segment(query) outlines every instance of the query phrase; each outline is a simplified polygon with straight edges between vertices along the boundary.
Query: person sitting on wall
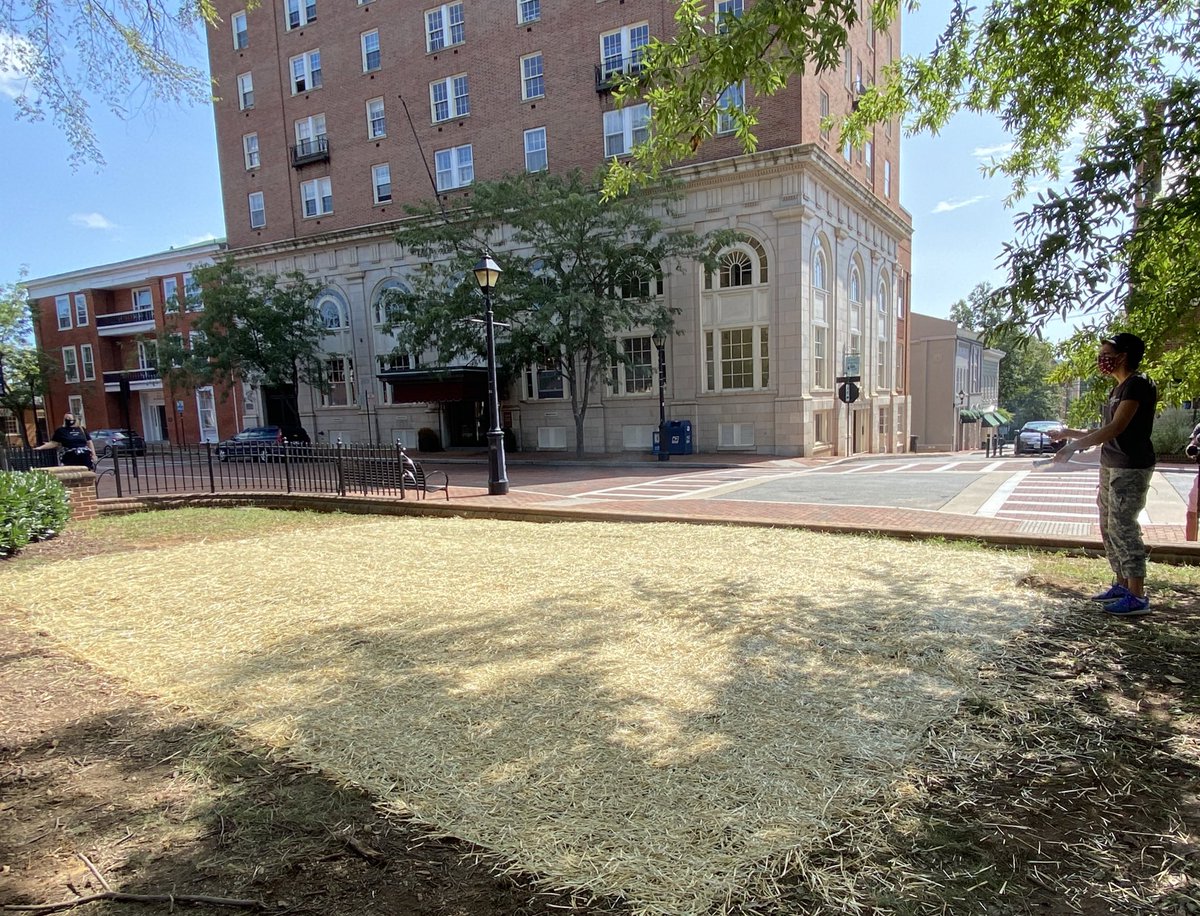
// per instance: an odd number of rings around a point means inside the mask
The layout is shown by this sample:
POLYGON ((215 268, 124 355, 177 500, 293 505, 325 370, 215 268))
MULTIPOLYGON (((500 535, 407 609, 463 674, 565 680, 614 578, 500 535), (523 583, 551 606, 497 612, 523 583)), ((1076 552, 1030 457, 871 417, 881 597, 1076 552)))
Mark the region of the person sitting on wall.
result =
POLYGON ((61 463, 66 466, 82 466, 94 471, 97 458, 93 442, 86 428, 77 425, 75 417, 70 413, 66 413, 63 419, 62 425, 56 429, 48 441, 34 449, 43 450, 54 448, 62 448, 61 463))

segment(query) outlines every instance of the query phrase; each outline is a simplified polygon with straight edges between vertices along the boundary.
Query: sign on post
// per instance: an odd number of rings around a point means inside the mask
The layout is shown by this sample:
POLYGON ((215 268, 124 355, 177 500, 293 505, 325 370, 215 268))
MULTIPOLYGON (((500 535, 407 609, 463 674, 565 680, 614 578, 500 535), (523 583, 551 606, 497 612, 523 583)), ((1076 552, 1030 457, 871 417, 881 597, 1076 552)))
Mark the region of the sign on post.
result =
POLYGON ((856 402, 861 394, 858 386, 853 382, 847 381, 840 384, 837 390, 837 395, 840 401, 844 403, 849 404, 856 402))

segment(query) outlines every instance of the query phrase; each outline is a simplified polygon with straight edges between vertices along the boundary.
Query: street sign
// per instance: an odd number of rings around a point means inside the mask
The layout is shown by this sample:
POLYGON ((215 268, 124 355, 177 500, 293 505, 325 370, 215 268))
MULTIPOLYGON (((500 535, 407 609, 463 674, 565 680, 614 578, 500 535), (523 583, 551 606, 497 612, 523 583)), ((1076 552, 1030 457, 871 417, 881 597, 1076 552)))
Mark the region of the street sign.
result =
POLYGON ((837 388, 837 395, 840 401, 847 404, 853 403, 857 401, 860 394, 859 387, 853 382, 844 382, 837 388))
POLYGON ((843 372, 845 376, 860 376, 861 370, 861 356, 858 354, 845 354, 843 358, 843 372))
POLYGON ((184 411, 184 400, 176 400, 175 404, 176 412, 181 415, 184 411))

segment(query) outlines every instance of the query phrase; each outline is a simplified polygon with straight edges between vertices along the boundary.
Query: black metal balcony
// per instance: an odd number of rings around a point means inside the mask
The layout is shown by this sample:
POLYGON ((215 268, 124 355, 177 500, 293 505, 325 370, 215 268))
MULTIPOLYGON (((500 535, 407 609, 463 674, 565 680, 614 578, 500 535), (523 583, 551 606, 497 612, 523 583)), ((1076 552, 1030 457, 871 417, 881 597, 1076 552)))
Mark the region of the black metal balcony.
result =
POLYGON ((616 60, 610 59, 601 65, 595 66, 596 92, 601 93, 610 92, 621 77, 628 75, 637 76, 642 70, 642 58, 641 53, 633 56, 616 60))
POLYGON ((318 162, 326 162, 330 159, 328 141, 326 137, 320 137, 315 139, 305 140, 290 148, 291 160, 293 168, 299 168, 306 165, 318 162))

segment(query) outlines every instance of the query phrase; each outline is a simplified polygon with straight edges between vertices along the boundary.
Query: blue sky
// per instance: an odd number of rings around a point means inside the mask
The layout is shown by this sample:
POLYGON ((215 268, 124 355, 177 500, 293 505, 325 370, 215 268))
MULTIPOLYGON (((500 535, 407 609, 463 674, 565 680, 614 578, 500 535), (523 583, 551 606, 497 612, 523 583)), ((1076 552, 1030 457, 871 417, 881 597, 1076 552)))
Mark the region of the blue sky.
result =
MULTIPOLYGON (((67 139, 51 124, 15 121, 4 75, 0 73, 0 127, 9 178, 1 198, 4 218, 0 225, 0 282, 15 281, 20 265, 28 265, 30 277, 41 277, 149 254, 224 234, 213 120, 209 107, 163 108, 124 122, 95 110, 96 127, 107 165, 70 170, 67 139)), ((905 138, 902 154, 901 199, 914 221, 912 309, 941 317, 978 282, 1000 280, 995 261, 1002 243, 1010 237, 1014 211, 1004 208, 1008 182, 983 177, 979 165, 1008 139, 995 120, 961 115, 936 137, 905 138)), ((948 0, 932 0, 915 13, 906 14, 903 30, 904 53, 918 53, 929 48, 946 21, 948 0)), ((205 59, 197 38, 196 60, 205 59)))

